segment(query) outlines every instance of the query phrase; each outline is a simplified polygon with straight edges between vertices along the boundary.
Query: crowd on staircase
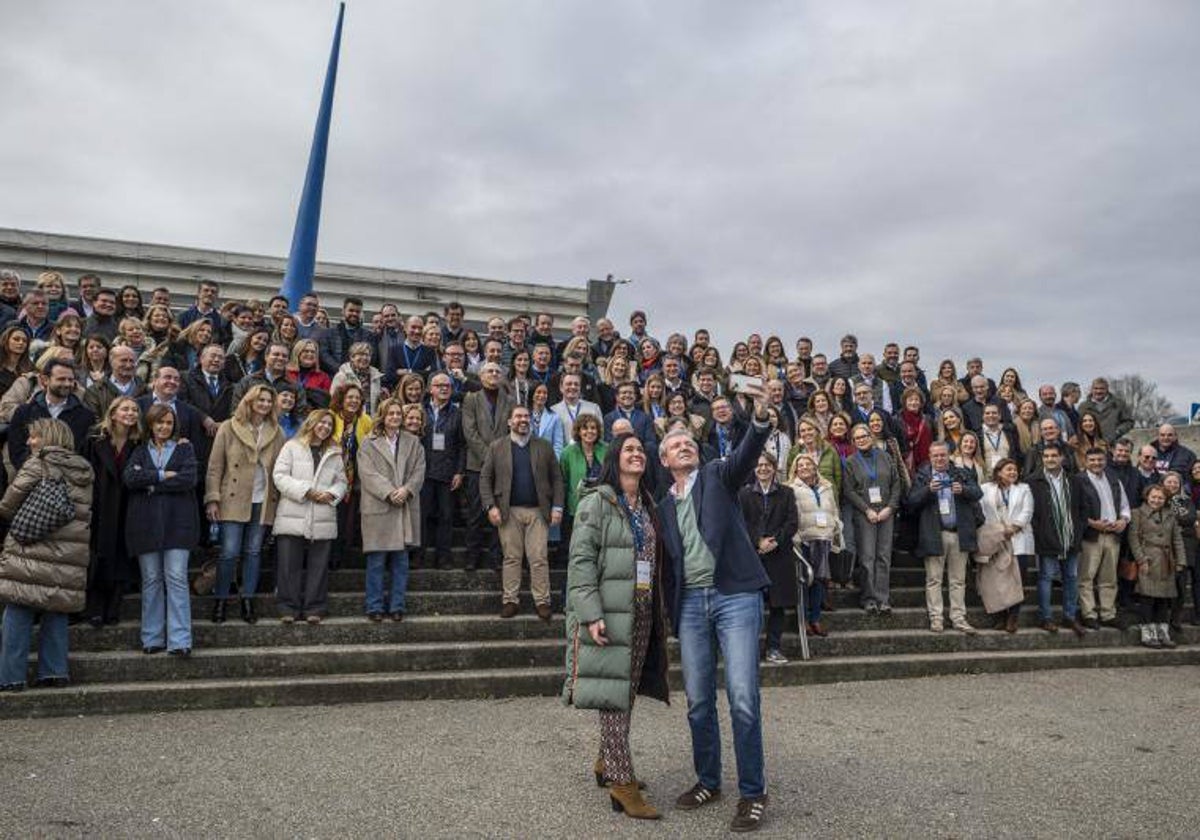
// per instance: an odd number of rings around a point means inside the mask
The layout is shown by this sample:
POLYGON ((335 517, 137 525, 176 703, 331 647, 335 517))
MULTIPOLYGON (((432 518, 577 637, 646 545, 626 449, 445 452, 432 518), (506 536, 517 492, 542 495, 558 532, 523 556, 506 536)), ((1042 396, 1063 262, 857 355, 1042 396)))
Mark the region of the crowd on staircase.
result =
POLYGON ((887 626, 892 552, 911 551, 924 560, 929 631, 979 632, 967 621, 966 590, 970 573, 996 631, 1016 632, 1026 570, 1036 569, 1039 626, 1080 635, 1117 623, 1121 605, 1137 611, 1143 645, 1173 646, 1188 594, 1199 608, 1196 505, 1200 498, 1200 465, 1168 424, 1140 449, 1127 438, 1133 419, 1104 378, 1027 390, 1015 368, 990 378, 979 357, 923 370, 918 347, 886 343, 877 359, 848 334, 828 357, 800 336, 789 353, 780 337, 751 335, 725 357, 704 330, 655 338, 644 312, 634 312, 623 335, 609 319, 575 318, 563 334, 546 312, 489 319, 476 331, 459 303, 405 317, 390 303, 368 318, 361 301, 348 296, 333 320, 318 298, 221 301, 218 283, 201 280, 193 304, 177 312, 166 289, 108 288, 92 273, 79 277, 74 298, 62 273, 47 270, 27 289, 14 271, 0 271, 0 419, 5 431, 2 516, 69 505, 51 486, 58 481, 79 497, 80 462, 90 466, 90 493, 74 502, 69 523, 31 544, 8 530, 0 560, 0 602, 5 603, 1 689, 23 688, 33 621, 40 618, 40 684, 67 682, 67 621, 116 624, 123 596, 141 591, 143 652, 191 655, 191 586, 212 592, 210 621, 226 622, 231 606, 245 622, 257 622, 264 554, 272 564, 279 621, 320 624, 326 614, 328 575, 347 551, 361 549, 367 561, 363 613, 368 621, 403 621, 410 568, 446 568, 463 555, 466 569, 499 568, 501 618, 517 616, 525 561, 537 616, 550 621, 554 599, 549 568, 567 565, 581 491, 596 483, 611 440, 637 437, 647 455, 647 481, 656 499, 665 495, 672 479, 659 457, 660 442, 673 432, 686 431, 704 464, 728 458, 752 426, 753 394, 765 390, 770 430, 752 477, 737 496, 741 514, 768 576, 765 660, 782 664, 786 610, 803 608, 802 631, 820 636, 833 588, 856 588, 861 608, 887 626), (1064 591, 1060 616, 1051 611, 1051 590, 1057 579, 1064 591), (191 559, 212 556, 194 581, 191 559))

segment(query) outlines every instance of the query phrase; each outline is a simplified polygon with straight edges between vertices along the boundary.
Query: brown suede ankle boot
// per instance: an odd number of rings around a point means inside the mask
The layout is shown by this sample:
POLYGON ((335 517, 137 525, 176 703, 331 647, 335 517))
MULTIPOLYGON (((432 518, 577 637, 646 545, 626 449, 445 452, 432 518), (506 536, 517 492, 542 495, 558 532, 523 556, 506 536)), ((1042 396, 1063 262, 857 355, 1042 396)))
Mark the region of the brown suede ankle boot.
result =
POLYGON ((627 784, 611 785, 609 789, 613 810, 617 812, 624 812, 627 816, 638 819, 658 820, 661 816, 658 811, 646 802, 643 797, 636 781, 627 784))

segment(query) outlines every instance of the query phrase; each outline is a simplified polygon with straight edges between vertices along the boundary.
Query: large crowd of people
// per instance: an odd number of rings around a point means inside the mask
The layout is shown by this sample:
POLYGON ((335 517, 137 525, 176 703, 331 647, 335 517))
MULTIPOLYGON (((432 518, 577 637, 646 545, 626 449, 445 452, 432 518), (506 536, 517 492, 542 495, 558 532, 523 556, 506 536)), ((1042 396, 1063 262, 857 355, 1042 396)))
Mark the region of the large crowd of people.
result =
MULTIPOLYGON (((877 359, 846 334, 834 355, 817 352, 811 339, 750 335, 725 355, 704 330, 655 338, 645 312, 634 312, 623 334, 610 319, 575 318, 563 332, 548 313, 494 317, 472 330, 461 304, 404 316, 390 303, 370 315, 350 296, 333 319, 319 298, 221 301, 218 283, 201 280, 193 304, 177 312, 166 289, 109 288, 93 273, 77 278, 74 297, 62 273, 43 271, 27 289, 14 271, 0 273, 0 422, 6 424, 4 513, 12 517, 34 483, 87 463, 92 477, 87 501, 88 549, 46 553, 29 569, 10 559, 32 551, 8 536, 0 576, 6 664, 28 640, 29 610, 102 625, 118 622, 122 597, 141 586, 143 651, 188 656, 192 648, 188 560, 201 547, 215 554, 210 621, 223 623, 231 606, 245 622, 257 622, 264 557, 272 566, 279 620, 319 624, 326 615, 328 576, 347 548, 361 548, 367 561, 363 613, 368 621, 403 621, 409 569, 451 567, 456 524, 462 526, 465 569, 500 569, 499 616, 518 615, 522 565, 528 563, 535 612, 549 621, 553 607, 550 567, 566 565, 581 498, 598 481, 611 441, 633 436, 645 452, 647 494, 660 501, 673 483, 661 442, 686 435, 703 465, 729 458, 753 425, 754 398, 762 387, 770 430, 752 473, 734 498, 766 574, 766 661, 783 664, 786 612, 803 607, 802 628, 821 637, 834 589, 854 587, 862 609, 887 624, 893 551, 910 550, 924 560, 929 630, 974 634, 964 599, 970 572, 996 630, 1015 632, 1024 595, 1022 572, 1036 566, 1038 625, 1081 635, 1117 621, 1121 604, 1139 608, 1143 643, 1172 647, 1187 593, 1200 606, 1196 553, 1200 466, 1169 424, 1140 449, 1128 440, 1132 416, 1104 379, 1029 388, 1013 367, 990 378, 980 358, 923 369, 918 347, 886 343, 877 359), (1065 593, 1058 617, 1050 606, 1055 578, 1065 593), (797 577, 797 553, 812 573, 797 577)), ((47 685, 65 678, 66 623, 42 618, 47 685)), ((14 665, 0 676, 4 688, 23 686, 25 674, 14 665)))

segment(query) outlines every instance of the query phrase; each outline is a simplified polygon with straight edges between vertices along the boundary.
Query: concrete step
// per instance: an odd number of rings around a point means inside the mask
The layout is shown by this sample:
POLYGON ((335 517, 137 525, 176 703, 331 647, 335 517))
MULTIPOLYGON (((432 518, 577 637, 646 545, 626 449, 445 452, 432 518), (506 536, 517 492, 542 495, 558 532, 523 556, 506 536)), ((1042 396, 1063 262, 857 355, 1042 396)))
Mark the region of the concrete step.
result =
POLYGON ((405 644, 363 644, 197 649, 187 661, 163 654, 145 655, 139 651, 73 652, 70 657, 71 681, 81 684, 219 679, 240 679, 310 675, 418 671, 466 672, 471 670, 563 666, 565 645, 561 638, 486 641, 409 643, 405 644))
MULTIPOLYGON (((843 609, 822 613, 821 625, 832 632, 867 630, 879 630, 884 631, 914 629, 927 629, 929 622, 927 611, 922 607, 894 608, 890 616, 869 615, 859 608, 843 609)), ((1036 598, 1028 594, 1020 612, 1020 626, 1035 627, 1039 625, 1036 598)), ((972 606, 968 600, 967 621, 978 629, 990 627, 991 619, 980 606, 972 606)), ((1061 609, 1057 598, 1052 604, 1054 621, 1061 621, 1061 609)), ((1134 613, 1121 611, 1119 617, 1128 624, 1137 620, 1134 613)), ((1190 609, 1183 613, 1185 623, 1190 619, 1190 609)), ((945 626, 950 633, 948 613, 944 618, 945 626)))
MULTIPOLYGON (((474 588, 466 588, 468 573, 432 573, 423 583, 431 583, 440 578, 458 577, 465 588, 447 590, 409 589, 406 596, 406 611, 412 615, 449 615, 498 613, 501 606, 500 583, 494 576, 474 582, 474 588)), ((360 590, 329 592, 327 614, 331 616, 351 616, 364 614, 364 593, 360 590)), ((892 606, 898 609, 925 605, 925 587, 893 587, 890 592, 892 606)), ((860 592, 852 587, 847 589, 835 588, 830 594, 835 609, 859 609, 860 592)), ((209 596, 191 598, 193 622, 208 620, 213 608, 213 599, 209 596)), ((123 598, 121 613, 122 620, 140 621, 141 611, 140 593, 123 598)), ((255 599, 257 613, 264 617, 273 617, 279 614, 273 594, 259 594, 255 599)), ((561 611, 563 602, 562 589, 564 578, 560 576, 551 580, 552 603, 556 611, 561 611)), ((977 593, 969 587, 965 596, 968 606, 980 606, 981 602, 977 593)), ((1036 603, 1036 587, 1026 587, 1026 602, 1036 603)), ((1051 594, 1052 604, 1061 603, 1061 589, 1055 588, 1051 594)), ((238 609, 231 601, 227 614, 237 621, 238 609)), ((522 593, 523 605, 531 609, 533 604, 527 593, 522 593)), ((947 599, 943 587, 943 602, 947 599)))
MULTIPOLYGON (((562 664, 566 645, 561 634, 544 638, 477 641, 325 644, 299 644, 283 646, 197 648, 188 661, 162 655, 144 655, 137 649, 73 652, 70 659, 72 680, 77 683, 94 683, 301 676, 305 675, 415 671, 464 671, 484 669, 552 666, 562 664)), ((1081 639, 1069 633, 1048 634, 1041 630, 1024 629, 1013 635, 987 631, 973 637, 954 632, 935 634, 920 630, 867 630, 809 639, 813 656, 818 658, 1024 650, 1071 649, 1133 645, 1138 641, 1137 631, 1108 629, 1088 633, 1081 639)), ((784 653, 798 658, 801 644, 794 634, 784 636, 784 653)), ((1200 629, 1188 628, 1176 638, 1182 644, 1200 643, 1200 629)), ((673 662, 678 660, 678 644, 673 639, 669 644, 673 662)))
MULTIPOLYGON (((221 625, 213 625, 205 616, 193 621, 193 645, 197 651, 211 649, 288 646, 400 644, 432 642, 477 642, 552 638, 561 640, 564 636, 562 615, 555 616, 550 623, 543 622, 527 610, 512 619, 502 620, 496 615, 412 616, 399 623, 384 621, 378 624, 367 621, 362 615, 330 618, 317 627, 305 624, 283 625, 278 620, 263 619, 253 626, 236 619, 221 625)), ((100 628, 77 624, 69 629, 69 647, 71 651, 141 651, 140 632, 137 622, 125 621, 119 625, 100 628)))
MULTIPOLYGON (((276 678, 222 679, 108 683, 0 694, 0 718, 54 716, 201 709, 325 704, 420 699, 450 699, 550 695, 559 694, 563 680, 560 666, 459 671, 346 674, 276 678)), ((1200 647, 1182 647, 1172 650, 1153 650, 1129 646, 1070 649, 985 651, 828 658, 763 667, 761 680, 767 686, 921 677, 969 673, 998 673, 1067 668, 1102 668, 1200 664, 1200 647)), ((678 692, 680 672, 674 667, 671 680, 678 692)))
MULTIPOLYGON (((407 615, 498 615, 502 606, 500 591, 408 591, 405 606, 407 615)), ((364 616, 364 596, 362 592, 352 593, 341 592, 329 594, 327 615, 332 616, 364 616)), ((210 620, 215 600, 209 596, 192 596, 191 603, 193 624, 210 620)), ((256 612, 260 618, 271 619, 281 614, 274 595, 265 594, 254 597, 256 612)), ((141 614, 141 595, 132 595, 122 599, 121 619, 139 623, 141 614)), ((555 611, 561 612, 563 601, 561 590, 551 589, 552 605, 555 611)), ((231 621, 240 621, 239 605, 231 601, 227 608, 227 615, 231 621)), ((533 599, 527 591, 520 595, 522 610, 533 610, 533 599)))

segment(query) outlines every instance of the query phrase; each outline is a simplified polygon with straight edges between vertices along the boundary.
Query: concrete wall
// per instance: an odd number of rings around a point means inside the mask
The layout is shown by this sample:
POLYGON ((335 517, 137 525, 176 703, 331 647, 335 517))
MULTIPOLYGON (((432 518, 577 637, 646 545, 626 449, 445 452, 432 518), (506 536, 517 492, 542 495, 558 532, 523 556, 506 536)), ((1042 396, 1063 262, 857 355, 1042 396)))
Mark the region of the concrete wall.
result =
MULTIPOLYGON (((268 298, 277 292, 287 263, 285 258, 0 228, 0 268, 16 269, 27 283, 47 268, 62 272, 72 286, 80 274, 97 273, 108 286, 135 285, 144 292, 163 285, 172 291, 174 304, 187 305, 193 300, 197 278, 202 277, 220 282, 222 299, 268 298)), ((374 267, 318 262, 313 286, 335 318, 343 296, 352 295, 363 298, 368 312, 376 311, 383 302, 395 303, 404 314, 440 311, 444 302, 460 300, 472 322, 482 322, 495 315, 507 317, 519 312, 550 311, 558 324, 564 330, 571 318, 587 314, 595 320, 605 314, 612 292, 612 283, 593 280, 578 287, 520 283, 374 267)))

